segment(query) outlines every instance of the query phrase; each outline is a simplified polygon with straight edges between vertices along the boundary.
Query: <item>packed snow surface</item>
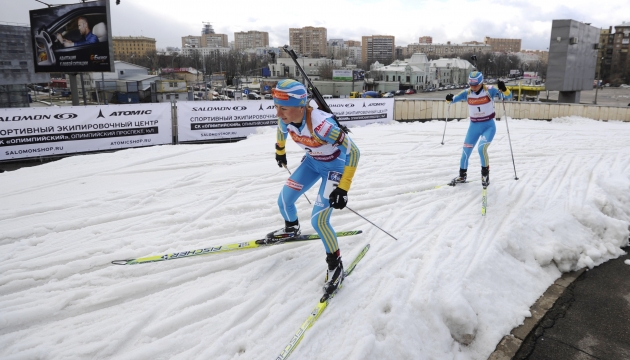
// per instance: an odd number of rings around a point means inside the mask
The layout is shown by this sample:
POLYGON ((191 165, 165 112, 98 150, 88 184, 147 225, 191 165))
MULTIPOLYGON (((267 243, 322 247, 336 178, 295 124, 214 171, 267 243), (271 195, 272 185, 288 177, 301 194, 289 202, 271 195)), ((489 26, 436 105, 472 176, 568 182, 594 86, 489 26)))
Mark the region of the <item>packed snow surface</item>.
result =
MULTIPOLYGON (((274 161, 275 129, 265 128, 240 143, 163 146, 73 157, 0 175, 0 359, 276 359, 321 297, 326 266, 324 247, 319 240, 137 265, 115 266, 110 261, 190 250, 256 239, 284 225, 275 201, 289 174, 274 161)), ((530 315, 529 308, 563 272, 593 267, 621 255, 628 242, 630 215, 630 124, 571 117, 550 121, 508 120, 515 169, 505 120, 497 122, 497 134, 489 149, 491 168, 487 215, 482 218, 479 154, 474 149, 469 170, 470 183, 436 188, 458 175, 463 139, 469 124, 467 120, 447 123, 445 145, 440 145, 445 122, 397 123, 353 128, 351 135, 362 155, 349 197, 349 207, 398 238, 397 242, 348 210, 335 211, 331 220, 336 231, 362 229, 364 234, 339 239, 346 265, 369 242, 371 249, 291 356, 296 359, 486 359, 503 337, 530 315)), ((310 223, 311 206, 303 197, 297 202, 303 233, 313 233, 310 223)), ((290 171, 298 166, 303 153, 290 139, 287 144, 290 171)), ((317 185, 305 194, 312 202, 316 197, 317 185)))

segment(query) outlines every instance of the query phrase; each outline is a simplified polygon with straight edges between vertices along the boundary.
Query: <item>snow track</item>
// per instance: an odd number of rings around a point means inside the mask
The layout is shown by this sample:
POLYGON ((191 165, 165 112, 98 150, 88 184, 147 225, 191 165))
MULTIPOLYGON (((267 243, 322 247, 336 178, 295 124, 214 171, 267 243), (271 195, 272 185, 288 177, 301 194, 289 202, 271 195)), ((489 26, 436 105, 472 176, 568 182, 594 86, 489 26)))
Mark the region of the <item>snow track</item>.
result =
MULTIPOLYGON (((291 338, 322 293, 326 257, 320 240, 132 266, 114 266, 111 261, 194 249, 256 239, 283 225, 275 201, 289 174, 273 161, 274 130, 265 128, 245 141, 229 144, 164 146, 73 157, 43 165, 1 174, 0 247, 0 359, 273 359, 291 338)), ((444 122, 387 124, 352 129, 351 136, 362 152, 350 196, 349 206, 399 239, 395 241, 348 210, 335 211, 331 221, 337 231, 361 229, 364 234, 339 239, 343 260, 352 259, 367 242, 372 248, 294 353, 295 359, 486 359, 503 336, 529 316, 529 307, 563 271, 595 266, 622 253, 620 248, 627 243, 630 213, 630 124, 571 117, 549 121, 509 120, 518 182, 515 178, 505 125, 497 121, 497 134, 489 149, 491 169, 487 216, 481 217, 480 165, 476 149, 470 158, 469 183, 436 188, 458 175, 461 147, 469 122, 449 122, 444 145, 440 145, 444 122)), ((297 202, 303 233, 311 233, 310 206, 303 197, 297 202)), ((287 147, 290 171, 295 170, 303 153, 289 140, 287 147)), ((314 202, 319 184, 305 194, 314 202)))

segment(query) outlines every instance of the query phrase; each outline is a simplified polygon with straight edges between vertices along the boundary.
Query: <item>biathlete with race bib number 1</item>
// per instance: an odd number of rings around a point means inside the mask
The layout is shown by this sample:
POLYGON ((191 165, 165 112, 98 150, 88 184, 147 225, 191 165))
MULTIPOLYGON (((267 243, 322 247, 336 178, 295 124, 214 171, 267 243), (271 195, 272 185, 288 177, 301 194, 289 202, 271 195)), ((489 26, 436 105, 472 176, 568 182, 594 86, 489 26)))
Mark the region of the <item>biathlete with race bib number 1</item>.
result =
POLYGON ((301 234, 295 201, 321 178, 321 183, 311 216, 311 224, 321 238, 326 251, 327 270, 324 290, 326 294, 335 293, 345 276, 336 234, 330 223, 330 218, 334 209, 342 209, 347 205, 349 191, 360 157, 359 149, 350 138, 339 126, 331 114, 308 106, 308 93, 303 84, 291 79, 280 81, 272 91, 273 98, 278 118, 276 146, 276 161, 279 167, 286 167, 287 160, 285 147, 287 136, 291 137, 295 143, 306 151, 302 162, 289 178, 279 194, 278 201, 280 212, 285 221, 284 227, 267 235, 268 242, 279 241, 301 234))
POLYGON ((468 101, 470 124, 464 142, 462 156, 461 155, 459 176, 453 179, 449 185, 454 186, 458 183, 466 182, 467 176, 467 170, 469 163, 469 158, 476 143, 479 139, 478 147, 481 163, 482 187, 486 187, 490 184, 489 175, 489 159, 487 149, 496 134, 494 96, 500 96, 505 99, 511 98, 512 94, 506 87, 504 82, 499 80, 497 84, 498 89, 484 84, 483 74, 478 71, 474 71, 469 74, 468 81, 470 88, 461 92, 455 96, 451 94, 446 95, 446 101, 454 103, 461 101, 468 101))

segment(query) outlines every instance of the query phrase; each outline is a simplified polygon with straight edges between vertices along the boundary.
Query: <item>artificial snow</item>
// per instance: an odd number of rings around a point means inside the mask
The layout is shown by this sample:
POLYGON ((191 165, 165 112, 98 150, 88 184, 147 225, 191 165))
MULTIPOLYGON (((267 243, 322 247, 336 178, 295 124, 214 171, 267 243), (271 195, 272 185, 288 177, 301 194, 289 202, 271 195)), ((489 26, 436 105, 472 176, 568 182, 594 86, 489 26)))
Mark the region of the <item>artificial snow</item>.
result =
MULTIPOLYGON (((162 146, 74 157, 1 174, 0 251, 0 359, 273 359, 282 351, 321 296, 326 266, 324 248, 319 240, 131 266, 112 265, 111 261, 190 250, 259 238, 284 225, 275 201, 289 174, 274 163, 275 129, 265 128, 240 143, 162 146)), ((465 120, 447 123, 445 145, 440 145, 445 122, 399 123, 352 128, 351 136, 362 153, 347 205, 398 238, 394 240, 348 210, 334 211, 331 222, 337 231, 361 229, 364 234, 338 239, 346 265, 369 242, 371 249, 291 356, 296 359, 486 359, 503 337, 530 315, 529 308, 563 272, 593 267, 624 254, 630 218, 630 123, 570 117, 547 121, 508 120, 516 173, 513 166, 505 120, 497 122, 497 134, 489 149, 491 168, 487 215, 482 217, 479 155, 475 149, 469 163, 469 183, 436 188, 458 175, 461 147, 469 122, 465 120)), ((311 207, 303 196, 297 203, 303 233, 313 233, 310 221, 311 207)), ((290 171, 294 171, 304 153, 290 139, 287 144, 290 171)), ((318 184, 305 195, 315 200, 318 184)))

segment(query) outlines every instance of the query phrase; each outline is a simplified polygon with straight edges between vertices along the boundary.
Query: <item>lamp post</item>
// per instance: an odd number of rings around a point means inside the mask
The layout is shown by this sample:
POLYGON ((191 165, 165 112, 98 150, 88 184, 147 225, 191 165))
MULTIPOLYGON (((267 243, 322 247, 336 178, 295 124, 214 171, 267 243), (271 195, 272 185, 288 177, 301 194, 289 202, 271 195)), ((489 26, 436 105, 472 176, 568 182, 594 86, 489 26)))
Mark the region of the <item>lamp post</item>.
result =
MULTIPOLYGON (((598 70, 598 75, 595 80, 596 91, 593 103, 595 105, 597 105, 597 98, 599 86, 599 80, 598 82, 597 78, 601 77, 601 62, 603 62, 604 57, 601 58, 600 66, 598 70)), ((601 82, 601 79, 600 80, 601 82)))

